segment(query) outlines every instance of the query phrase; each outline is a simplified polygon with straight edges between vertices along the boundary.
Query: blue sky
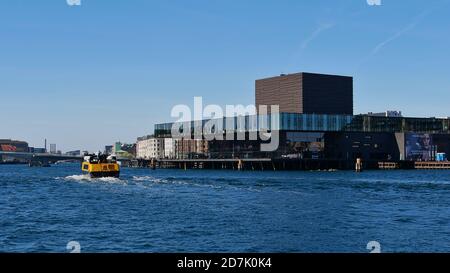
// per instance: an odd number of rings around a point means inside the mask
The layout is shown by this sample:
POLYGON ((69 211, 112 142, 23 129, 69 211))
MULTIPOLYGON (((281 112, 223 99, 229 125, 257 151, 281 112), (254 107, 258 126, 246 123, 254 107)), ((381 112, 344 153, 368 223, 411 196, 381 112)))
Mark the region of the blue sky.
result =
POLYGON ((152 133, 154 123, 169 121, 171 108, 177 104, 193 105, 193 96, 203 96, 204 102, 216 104, 254 104, 254 79, 302 71, 349 75, 354 76, 355 97, 355 113, 364 113, 370 111, 401 110, 408 116, 450 116, 448 105, 450 101, 450 16, 450 0, 382 0, 382 6, 369 6, 365 0, 168 0, 138 0, 122 1, 100 0, 82 0, 82 6, 69 7, 64 0, 0 0, 0 111, 1 117, 0 138, 24 139, 34 146, 43 146, 44 137, 63 150, 86 149, 94 151, 117 140, 132 142, 139 136, 152 133))

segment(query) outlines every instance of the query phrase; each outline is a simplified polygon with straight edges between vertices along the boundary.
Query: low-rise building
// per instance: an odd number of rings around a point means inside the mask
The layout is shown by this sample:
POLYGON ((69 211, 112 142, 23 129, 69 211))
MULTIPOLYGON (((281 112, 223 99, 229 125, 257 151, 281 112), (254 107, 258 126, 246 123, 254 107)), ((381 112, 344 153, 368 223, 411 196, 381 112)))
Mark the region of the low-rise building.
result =
POLYGON ((112 154, 113 152, 113 145, 106 145, 104 149, 104 153, 107 154, 112 154))
POLYGON ((176 143, 175 139, 171 138, 164 138, 164 158, 171 159, 177 158, 176 157, 176 152, 175 147, 176 149, 176 143))
POLYGON ((205 158, 209 156, 209 143, 207 140, 189 139, 175 139, 175 158, 180 159, 192 159, 205 158))
POLYGON ((0 139, 0 151, 9 152, 28 152, 29 147, 27 142, 15 140, 7 139, 0 139))
MULTIPOLYGON (((15 140, 7 139, 0 139, 0 151, 7 152, 27 152, 29 151, 29 147, 27 142, 15 140)), ((12 161, 16 159, 11 157, 5 156, 1 156, 0 154, 0 162, 3 161, 12 161)))
POLYGON ((116 142, 112 147, 112 154, 122 157, 129 158, 135 158, 136 156, 136 144, 127 144, 119 142, 116 142))
POLYGON ((42 153, 46 153, 46 149, 44 148, 29 147, 29 153, 35 153, 37 154, 42 153))
POLYGON ((77 150, 73 151, 69 151, 65 153, 66 155, 71 156, 80 156, 81 154, 81 150, 77 150))
POLYGON ((50 154, 57 154, 57 145, 55 144, 50 144, 50 154))
POLYGON ((139 159, 150 159, 163 158, 164 156, 164 139, 160 138, 156 138, 152 136, 145 136, 137 139, 136 148, 136 157, 139 159))

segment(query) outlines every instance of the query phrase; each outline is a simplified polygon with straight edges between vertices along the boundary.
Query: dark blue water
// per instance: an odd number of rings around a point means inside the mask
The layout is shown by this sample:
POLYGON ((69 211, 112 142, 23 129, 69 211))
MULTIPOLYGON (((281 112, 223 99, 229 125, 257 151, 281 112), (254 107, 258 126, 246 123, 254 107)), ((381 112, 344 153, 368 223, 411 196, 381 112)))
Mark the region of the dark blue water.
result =
POLYGON ((79 241, 82 252, 361 252, 365 254, 368 241, 379 241, 383 252, 450 252, 450 171, 378 171, 358 173, 346 172, 264 172, 153 170, 141 169, 123 169, 121 179, 87 179, 80 175, 79 164, 53 166, 49 168, 30 168, 26 166, 0 166, 0 252, 67 252, 66 248, 68 241, 79 241))

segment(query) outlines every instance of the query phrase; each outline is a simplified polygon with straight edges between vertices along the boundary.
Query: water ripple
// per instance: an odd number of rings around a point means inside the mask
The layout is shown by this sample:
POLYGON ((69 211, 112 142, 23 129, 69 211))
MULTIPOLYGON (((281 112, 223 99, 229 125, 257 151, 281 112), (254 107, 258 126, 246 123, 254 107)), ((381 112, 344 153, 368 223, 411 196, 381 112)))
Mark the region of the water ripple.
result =
POLYGON ((67 242, 74 240, 79 241, 85 252, 171 252, 175 251, 198 252, 218 251, 223 252, 364 252, 367 242, 378 239, 384 251, 391 252, 450 252, 450 225, 450 171, 423 171, 365 172, 357 174, 353 172, 250 172, 222 171, 123 169, 120 178, 91 178, 80 174, 79 165, 68 164, 43 168, 29 168, 25 166, 0 166, 0 252, 65 252, 67 242))

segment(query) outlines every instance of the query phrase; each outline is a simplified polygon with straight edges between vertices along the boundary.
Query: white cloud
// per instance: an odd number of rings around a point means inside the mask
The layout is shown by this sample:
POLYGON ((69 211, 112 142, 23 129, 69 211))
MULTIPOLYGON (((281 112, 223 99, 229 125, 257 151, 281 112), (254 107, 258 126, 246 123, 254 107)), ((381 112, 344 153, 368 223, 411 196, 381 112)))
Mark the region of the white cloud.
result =
POLYGON ((370 56, 372 56, 376 54, 387 45, 392 42, 399 38, 408 32, 412 30, 426 17, 431 13, 431 10, 426 10, 413 19, 413 21, 405 27, 401 29, 391 36, 389 37, 385 40, 380 43, 371 51, 370 56))
POLYGON ((301 51, 305 50, 309 45, 309 44, 317 38, 320 34, 326 30, 330 29, 330 28, 334 27, 334 24, 330 23, 326 23, 328 24, 320 24, 315 30, 315 31, 310 34, 303 42, 301 46, 301 51))

